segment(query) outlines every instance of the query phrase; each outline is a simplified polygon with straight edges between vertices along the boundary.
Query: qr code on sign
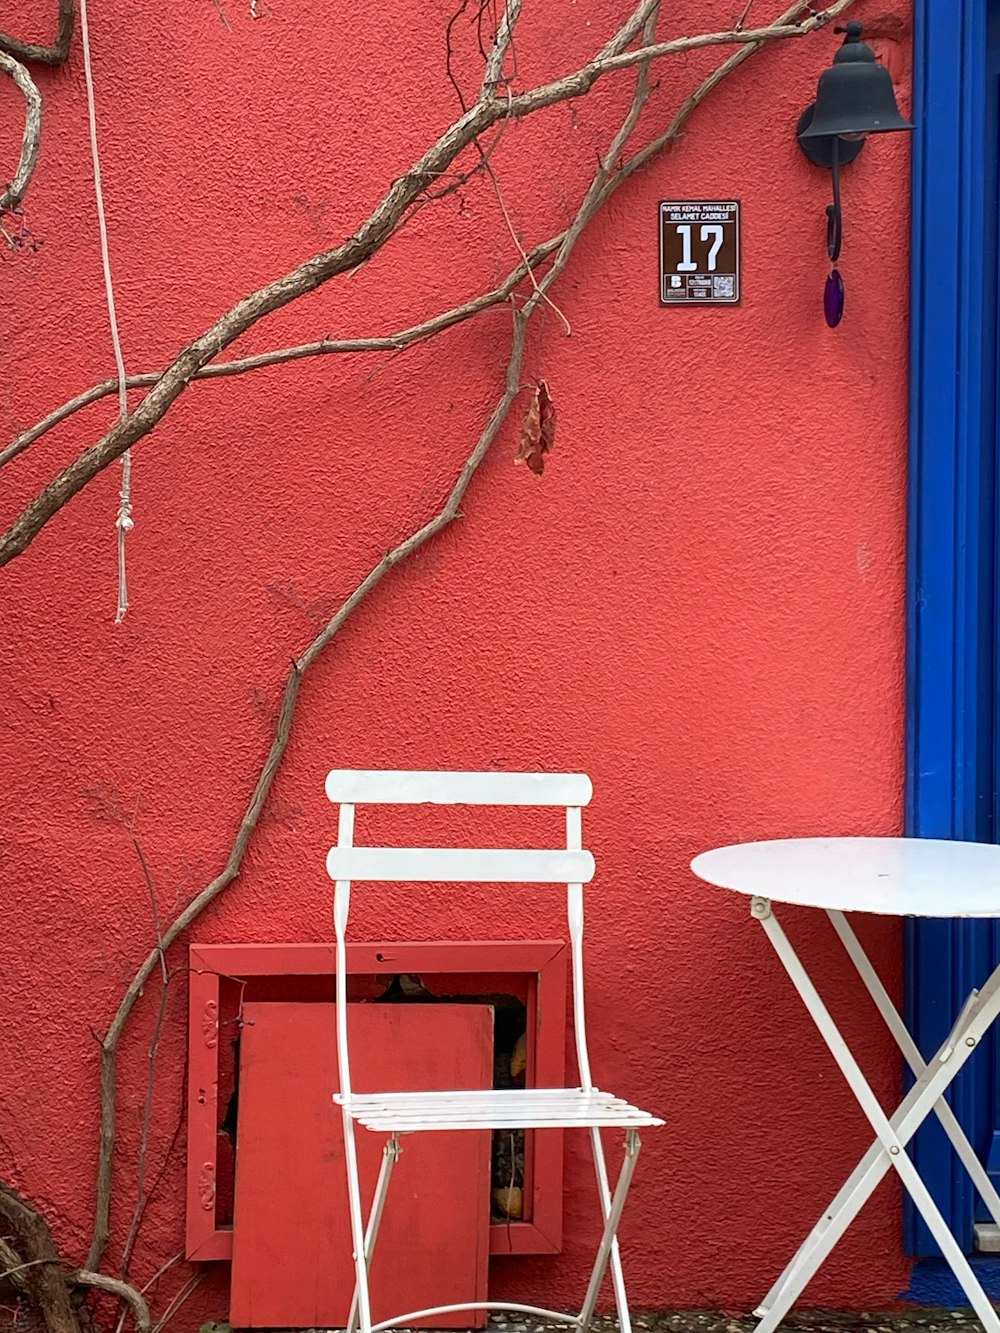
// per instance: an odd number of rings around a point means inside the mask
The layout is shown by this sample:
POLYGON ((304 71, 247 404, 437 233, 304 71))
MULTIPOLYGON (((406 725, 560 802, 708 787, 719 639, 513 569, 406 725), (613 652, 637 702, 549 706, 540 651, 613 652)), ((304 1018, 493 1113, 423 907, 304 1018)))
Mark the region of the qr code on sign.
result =
POLYGON ((715 276, 713 282, 713 295, 718 298, 733 298, 735 294, 735 279, 733 275, 715 276))

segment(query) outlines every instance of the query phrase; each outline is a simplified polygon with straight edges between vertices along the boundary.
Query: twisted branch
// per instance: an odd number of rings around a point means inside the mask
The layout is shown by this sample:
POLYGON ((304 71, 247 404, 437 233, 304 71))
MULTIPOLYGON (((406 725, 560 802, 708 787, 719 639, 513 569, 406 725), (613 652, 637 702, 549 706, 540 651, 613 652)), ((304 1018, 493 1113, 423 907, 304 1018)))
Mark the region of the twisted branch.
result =
POLYGON ((58 9, 56 41, 52 46, 46 46, 23 42, 0 31, 0 52, 5 52, 23 62, 32 62, 55 66, 63 65, 68 57, 74 25, 74 0, 59 0, 58 9))
POLYGON ((24 1292, 27 1288, 27 1281, 24 1271, 26 1266, 19 1255, 4 1237, 0 1237, 0 1264, 3 1268, 0 1272, 0 1278, 10 1281, 11 1285, 19 1292, 24 1292))
POLYGON ((47 1223, 37 1209, 10 1186, 0 1183, 0 1215, 20 1240, 20 1255, 15 1253, 12 1257, 21 1258, 16 1275, 23 1280, 23 1288, 44 1320, 47 1333, 80 1333, 80 1327, 61 1269, 61 1260, 47 1223))
POLYGON ((30 41, 20 41, 4 32, 0 32, 0 51, 6 51, 8 56, 15 56, 17 60, 26 60, 41 65, 64 65, 69 55, 69 45, 73 39, 73 0, 59 0, 59 14, 56 21, 56 41, 51 47, 41 47, 30 41))
POLYGON ((26 106, 20 160, 12 180, 0 194, 0 215, 17 207, 27 191, 36 165, 41 139, 42 113, 42 101, 41 96, 28 71, 18 59, 0 49, 0 69, 11 78, 24 97, 26 106))
POLYGON ((131 1307, 133 1311, 135 1326, 139 1333, 150 1333, 151 1321, 148 1306, 143 1296, 128 1283, 103 1274, 82 1270, 72 1275, 72 1280, 75 1284, 101 1290, 116 1297, 121 1302, 131 1307))

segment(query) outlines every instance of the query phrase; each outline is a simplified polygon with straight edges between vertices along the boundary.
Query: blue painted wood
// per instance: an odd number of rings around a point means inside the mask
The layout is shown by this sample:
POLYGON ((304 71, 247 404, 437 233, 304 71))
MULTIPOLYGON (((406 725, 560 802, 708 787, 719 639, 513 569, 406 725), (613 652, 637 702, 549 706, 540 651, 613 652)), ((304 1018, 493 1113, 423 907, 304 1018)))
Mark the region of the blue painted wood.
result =
MULTIPOLYGON (((1000 679, 1000 616, 997 612, 1000 589, 1000 470, 996 467, 1000 454, 1000 413, 996 410, 1000 400, 1000 168, 990 174, 989 163, 1000 163, 1000 3, 991 3, 988 15, 986 92, 988 121, 986 149, 987 169, 987 188, 992 192, 987 197, 988 228, 992 221, 994 244, 992 255, 994 288, 993 324, 994 411, 993 416, 994 502, 993 618, 994 626, 993 723, 993 838, 997 839, 1000 827, 1000 679)), ((1000 1045, 999 1039, 994 1042, 990 1055, 992 1065, 991 1078, 992 1107, 990 1144, 986 1156, 987 1168, 994 1184, 1000 1186, 1000 1045)), ((992 923, 991 954, 994 959, 1000 958, 1000 921, 992 923)), ((986 1215, 980 1204, 979 1217, 986 1215)))
MULTIPOLYGON (((997 618, 995 613, 996 489, 994 480, 997 328, 997 136, 996 56, 1000 0, 916 0, 913 171, 907 685, 907 831, 913 835, 991 840, 1000 824, 995 815, 997 618)), ((910 1027, 927 1053, 939 1045, 967 992, 984 978, 994 952, 991 923, 912 922, 907 925, 906 1005, 910 1027)), ((976 1201, 965 1174, 956 1170, 947 1141, 936 1125, 921 1131, 914 1149, 919 1168, 963 1246, 971 1250, 976 1201)), ((983 1050, 954 1085, 950 1100, 978 1151, 988 1158, 1000 1106, 993 1073, 995 1053, 983 1050)), ((911 1207, 907 1212, 906 1243, 911 1255, 936 1254, 938 1248, 911 1207)))

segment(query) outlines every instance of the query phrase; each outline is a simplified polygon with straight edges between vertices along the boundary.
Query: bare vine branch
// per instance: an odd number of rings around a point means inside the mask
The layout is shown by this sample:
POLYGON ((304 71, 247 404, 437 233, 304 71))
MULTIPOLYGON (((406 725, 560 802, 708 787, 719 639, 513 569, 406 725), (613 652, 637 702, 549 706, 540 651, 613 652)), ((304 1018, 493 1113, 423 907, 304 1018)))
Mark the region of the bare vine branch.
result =
POLYGON ((95 1225, 88 1263, 90 1269, 99 1266, 109 1237, 112 1163, 115 1143, 116 1053, 124 1026, 161 956, 221 892, 236 878, 288 744, 301 685, 306 673, 357 607, 394 567, 409 557, 458 516, 459 505, 475 473, 502 424, 518 391, 527 317, 525 312, 514 310, 515 334, 502 398, 463 467, 443 507, 429 521, 397 545, 376 564, 301 655, 293 661, 287 677, 274 738, 223 870, 196 895, 163 933, 162 943, 148 955, 127 990, 101 1046, 101 1091, 102 1109, 95 1225))
POLYGON ((720 32, 687 36, 632 50, 602 53, 581 69, 552 82, 515 96, 511 110, 515 116, 524 116, 554 103, 585 95, 601 77, 608 73, 628 68, 647 61, 717 45, 748 44, 798 38, 825 26, 851 4, 853 0, 838 0, 820 13, 814 13, 801 24, 776 23, 757 29, 735 28, 720 32))
MULTIPOLYGON (((407 329, 384 335, 344 339, 326 338, 237 359, 205 365, 191 376, 192 380, 226 378, 302 359, 332 354, 399 353, 504 302, 514 293, 521 282, 558 249, 566 235, 564 230, 536 246, 516 268, 495 288, 407 329)), ((762 40, 745 45, 716 68, 680 106, 666 130, 611 172, 604 187, 603 200, 679 136, 687 117, 701 104, 715 86, 767 43, 762 40)), ((59 406, 0 451, 0 468, 13 460, 43 436, 82 409, 118 392, 118 380, 107 380, 93 386, 59 406)), ((126 382, 128 389, 146 388, 156 384, 165 372, 155 371, 129 376, 126 382)), ((775 21, 783 27, 811 8, 806 0, 799 0, 775 21)))
MULTIPOLYGON (((275 350, 227 362, 215 362, 204 367, 191 376, 192 380, 225 378, 297 360, 330 354, 357 353, 400 352, 509 299, 525 276, 525 266, 521 264, 496 288, 417 325, 388 335, 338 340, 327 338, 318 341, 275 350)), ((41 437, 83 408, 118 391, 118 379, 101 382, 68 401, 19 436, 0 453, 0 467, 11 461, 41 437)), ((533 268, 555 251, 566 233, 561 233, 534 250, 527 258, 533 268)), ((126 377, 127 389, 148 387, 157 383, 164 372, 156 371, 126 377)))
MULTIPOLYGON (((148 1159, 156 1081, 157 1056, 165 1024, 169 994, 169 975, 164 974, 153 1032, 147 1053, 147 1082, 142 1121, 137 1174, 136 1202, 121 1258, 121 1269, 123 1276, 127 1278, 132 1255, 150 1196, 147 1187, 148 1159)), ((158 943, 161 965, 166 966, 162 943, 158 943)))
POLYGON ((41 139, 42 117, 42 98, 26 67, 15 57, 0 49, 0 69, 10 77, 25 98, 25 122, 19 163, 11 181, 0 194, 0 214, 16 208, 24 197, 30 184, 37 160, 41 139))
POLYGON ((38 63, 57 66, 64 64, 68 57, 74 26, 74 0, 59 0, 58 8, 56 40, 52 46, 47 46, 24 42, 0 32, 0 52, 5 52, 23 62, 38 63))
POLYGON ((173 1297, 162 1315, 154 1326, 153 1333, 159 1333, 173 1318, 191 1296, 204 1279, 205 1271, 196 1272, 178 1291, 173 1297))
MULTIPOLYGON (((637 171, 642 169, 656 156, 681 136, 684 124, 696 108, 704 101, 714 88, 748 59, 767 45, 766 38, 741 47, 713 70, 693 92, 681 104, 665 130, 632 156, 620 169, 620 177, 613 177, 606 188, 612 190, 637 171)), ((783 26, 790 24, 804 12, 813 13, 813 7, 809 0, 796 0, 776 21, 776 25, 783 26)), ((827 22, 850 6, 854 0, 842 0, 839 4, 825 11, 824 17, 827 22)))
POLYGON ((26 1282, 23 1271, 24 1265, 21 1258, 5 1238, 0 1237, 0 1264, 4 1265, 4 1270, 0 1275, 4 1278, 9 1280, 16 1290, 22 1292, 26 1290, 26 1282))
POLYGON ((0 1240, 0 1259, 6 1266, 0 1277, 11 1280, 17 1289, 30 1299, 44 1319, 47 1333, 81 1333, 81 1324, 70 1294, 74 1286, 98 1288, 112 1294, 132 1308, 138 1333, 150 1333, 149 1310, 141 1294, 127 1283, 101 1274, 84 1271, 66 1273, 46 1220, 33 1205, 10 1186, 0 1183, 0 1215, 20 1239, 26 1260, 5 1240, 0 1240))
POLYGON ((99 1289, 114 1296, 122 1302, 130 1306, 133 1310, 135 1326, 139 1333, 150 1333, 151 1323, 148 1306, 143 1296, 128 1283, 100 1273, 81 1270, 72 1275, 72 1281, 78 1285, 99 1289))
MULTIPOLYGON (((177 356, 133 412, 69 464, 30 502, 0 538, 0 567, 20 555, 56 513, 110 463, 151 432, 194 377, 222 351, 258 321, 334 278, 367 262, 394 234, 430 184, 489 127, 512 116, 523 117, 567 99, 584 96, 603 75, 649 60, 711 46, 729 44, 755 46, 762 42, 799 37, 820 27, 848 7, 852 0, 839 0, 820 15, 811 15, 799 24, 776 24, 752 30, 732 30, 675 39, 635 51, 626 49, 641 30, 652 8, 651 0, 643 0, 599 54, 584 68, 532 90, 503 98, 482 94, 475 104, 454 122, 405 174, 396 180, 360 228, 340 246, 313 257, 276 281, 243 298, 177 356)), ((507 41, 509 28, 501 25, 500 34, 507 41)))
POLYGON ((495 92, 503 81, 503 71, 506 58, 513 45, 514 27, 520 12, 520 0, 516 5, 509 3, 500 19, 492 48, 488 56, 481 86, 480 97, 484 98, 495 92))
POLYGON ((4 1218, 21 1242, 21 1275, 24 1279, 24 1289, 43 1318, 47 1333, 80 1333, 80 1327, 61 1268, 61 1260, 47 1223, 37 1209, 10 1186, 0 1183, 0 1217, 4 1218))

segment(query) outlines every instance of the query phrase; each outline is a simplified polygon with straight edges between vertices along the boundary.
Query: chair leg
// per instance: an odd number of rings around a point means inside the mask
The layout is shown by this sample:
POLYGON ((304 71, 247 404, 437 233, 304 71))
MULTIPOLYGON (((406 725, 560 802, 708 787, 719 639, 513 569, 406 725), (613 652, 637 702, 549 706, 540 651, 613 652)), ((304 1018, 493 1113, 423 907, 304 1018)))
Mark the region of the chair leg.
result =
MULTIPOLYGON (((609 1215, 612 1203, 612 1199, 603 1144, 599 1128, 593 1127, 590 1131, 591 1144, 602 1212, 605 1221, 609 1215)), ((616 1235, 612 1243, 611 1260, 612 1280, 621 1333, 631 1333, 631 1325, 619 1247, 616 1235)))
POLYGON ((366 1240, 362 1217, 362 1208, 355 1135, 355 1124, 346 1107, 343 1107, 343 1128, 353 1254, 356 1273, 355 1295, 357 1303, 360 1333, 371 1333, 371 1314, 366 1261, 366 1240))
MULTIPOLYGON (((374 1197, 365 1235, 364 1254, 366 1273, 370 1272, 372 1257, 377 1238, 392 1171, 402 1151, 398 1136, 394 1132, 385 1145, 374 1197)), ((359 1299, 358 1286, 356 1282, 346 1333, 356 1333, 359 1299)))
MULTIPOLYGON (((617 1240, 617 1232, 636 1165, 640 1146, 639 1135, 633 1127, 626 1131, 625 1155, 612 1198, 606 1184, 601 1191, 602 1206, 608 1199, 608 1206, 602 1209, 605 1215, 604 1228, 579 1320, 580 1333, 586 1333, 593 1317, 601 1285, 610 1260, 613 1270, 621 1333, 631 1329, 617 1240)), ((599 1158, 595 1150, 595 1163, 598 1159, 604 1169, 604 1182, 607 1178, 602 1145, 599 1158)), ((600 1135, 596 1128, 591 1132, 595 1137, 600 1135)))

